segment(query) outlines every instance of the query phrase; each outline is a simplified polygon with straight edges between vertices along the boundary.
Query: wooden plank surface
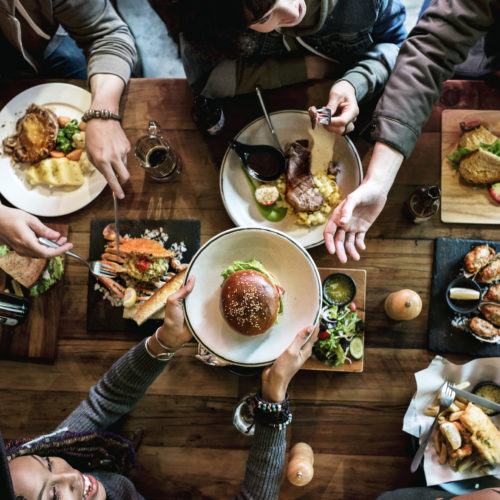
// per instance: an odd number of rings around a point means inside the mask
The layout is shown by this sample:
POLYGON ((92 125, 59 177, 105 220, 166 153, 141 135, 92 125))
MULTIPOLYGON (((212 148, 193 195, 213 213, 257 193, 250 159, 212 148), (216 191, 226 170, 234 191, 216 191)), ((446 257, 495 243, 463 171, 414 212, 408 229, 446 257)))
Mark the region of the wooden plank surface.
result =
POLYGON ((490 131, 500 137, 500 110, 484 110, 470 109, 468 110, 444 110, 442 116, 442 142, 441 165, 441 221, 449 223, 496 224, 500 224, 500 204, 494 201, 485 187, 474 186, 464 180, 446 157, 457 149, 461 133, 460 122, 478 121, 490 131))
MULTIPOLYGON (((64 290, 64 273, 62 279, 41 295, 34 297, 29 297, 29 312, 27 320, 21 324, 14 327, 0 325, 0 356, 12 358, 30 358, 47 361, 53 361, 57 353, 57 342, 59 321, 61 314, 61 307, 64 290)), ((55 229, 63 236, 69 236, 69 226, 65 224, 49 224, 51 228, 55 229)), ((66 264, 68 260, 63 256, 66 264)))
MULTIPOLYGON (((401 431, 403 417, 415 390, 414 373, 427 367, 436 354, 427 350, 427 331, 435 237, 500 240, 499 225, 443 224, 438 216, 418 226, 405 220, 401 206, 418 186, 439 184, 441 160, 441 115, 444 109, 499 109, 500 89, 480 81, 445 83, 443 94, 424 129, 413 154, 404 162, 382 213, 368 233, 361 261, 343 265, 322 246, 309 250, 317 267, 366 270, 366 316, 364 372, 346 373, 301 370, 289 384, 294 420, 288 431, 288 445, 307 440, 315 451, 315 478, 302 490, 283 480, 281 499, 370 499, 389 489, 425 484, 422 475, 410 475, 411 450, 409 437, 401 431), (386 317, 383 306, 386 295, 404 287, 417 291, 424 301, 421 315, 412 321, 396 322, 386 317)), ((251 441, 233 428, 232 413, 239 398, 259 388, 259 377, 238 377, 221 368, 206 366, 195 358, 196 346, 190 346, 180 352, 139 403, 114 429, 127 436, 142 428, 144 437, 137 456, 142 467, 136 471, 134 479, 144 497, 151 500, 228 498, 239 490, 251 441)), ((128 159, 131 181, 126 187, 126 199, 120 203, 120 217, 127 219, 196 219, 201 221, 201 245, 217 233, 233 227, 219 196, 219 169, 228 139, 233 137, 241 128, 262 114, 254 94, 223 101, 227 124, 219 137, 202 137, 189 117, 193 96, 184 80, 132 79, 123 100, 123 126, 131 145, 145 132, 148 120, 158 120, 165 136, 183 159, 183 172, 171 182, 159 184, 147 179, 130 152, 128 159)), ((86 332, 88 271, 74 260, 67 261, 58 334, 58 356, 53 364, 0 360, 0 421, 6 439, 51 431, 81 400, 112 363, 143 337, 135 332, 86 332)), ((49 220, 70 225, 75 251, 85 257, 89 255, 89 232, 91 219, 113 217, 112 195, 107 187, 97 199, 76 213, 49 220)), ((301 109, 326 101, 330 82, 317 82, 264 93, 268 110, 301 109)), ((23 90, 42 81, 0 81, 0 106, 23 90)), ((355 143, 365 168, 370 160, 371 145, 359 136, 355 143)), ((446 358, 455 363, 468 362, 473 356, 446 354, 446 358)))
MULTIPOLYGON (((330 274, 337 272, 342 272, 347 274, 352 277, 356 285, 356 293, 354 300, 358 316, 363 321, 365 321, 366 286, 366 270, 362 269, 328 268, 318 268, 321 279, 323 280, 330 274)), ((321 361, 309 359, 302 368, 308 370, 346 372, 363 372, 364 355, 362 359, 349 361, 338 367, 330 367, 321 361)), ((365 337, 363 333, 363 346, 365 337)))

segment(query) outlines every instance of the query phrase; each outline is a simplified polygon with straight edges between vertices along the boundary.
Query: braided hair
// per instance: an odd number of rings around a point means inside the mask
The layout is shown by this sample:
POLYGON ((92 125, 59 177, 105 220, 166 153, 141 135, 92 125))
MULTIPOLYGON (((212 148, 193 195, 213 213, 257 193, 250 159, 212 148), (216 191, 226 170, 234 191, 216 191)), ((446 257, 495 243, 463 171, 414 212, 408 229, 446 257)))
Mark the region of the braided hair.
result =
MULTIPOLYGON (((63 458, 73 467, 81 471, 104 470, 121 474, 127 474, 130 469, 138 465, 133 444, 128 440, 111 432, 71 432, 63 429, 51 434, 45 435, 35 439, 26 438, 8 441, 5 447, 7 456, 9 461, 19 457, 28 455, 53 456, 63 458)), ((23 500, 19 496, 17 500, 23 500)))

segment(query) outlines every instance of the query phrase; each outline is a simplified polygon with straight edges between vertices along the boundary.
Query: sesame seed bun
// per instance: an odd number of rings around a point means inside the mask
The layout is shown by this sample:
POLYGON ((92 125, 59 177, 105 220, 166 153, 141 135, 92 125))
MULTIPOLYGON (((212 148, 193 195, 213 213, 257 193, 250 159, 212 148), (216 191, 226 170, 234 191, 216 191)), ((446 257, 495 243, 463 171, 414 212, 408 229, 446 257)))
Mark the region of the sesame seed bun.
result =
POLYGON ((231 328, 244 335, 251 336, 265 334, 275 323, 279 314, 280 297, 275 285, 264 274, 252 269, 235 271, 227 277, 222 286, 220 296, 220 308, 222 315, 231 328))

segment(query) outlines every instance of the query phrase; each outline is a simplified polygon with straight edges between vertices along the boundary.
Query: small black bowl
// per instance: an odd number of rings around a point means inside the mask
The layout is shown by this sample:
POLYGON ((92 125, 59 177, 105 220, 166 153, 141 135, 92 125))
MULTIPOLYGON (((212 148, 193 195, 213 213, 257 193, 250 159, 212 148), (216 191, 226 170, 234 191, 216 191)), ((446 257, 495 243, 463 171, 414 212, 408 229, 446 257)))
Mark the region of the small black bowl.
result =
MULTIPOLYGON (((486 396, 483 391, 485 387, 490 387, 494 391, 500 394, 500 385, 495 382, 491 381, 484 381, 477 384, 474 387, 471 392, 476 395, 484 397, 494 402, 498 403, 499 401, 486 396)), ((483 410, 487 415, 492 416, 497 415, 499 412, 489 409, 483 408, 483 410)))
POLYGON ((476 310, 481 301, 482 292, 480 286, 472 279, 462 277, 454 280, 447 287, 445 296, 449 307, 455 312, 465 314, 476 310), (475 300, 450 299, 450 290, 456 287, 467 288, 479 291, 479 298, 475 300))
POLYGON ((331 305, 343 306, 351 302, 354 298, 356 294, 356 285, 352 277, 348 274, 338 272, 340 273, 333 273, 327 276, 323 281, 323 297, 326 302, 331 305), (334 283, 339 283, 346 291, 346 295, 340 300, 336 300, 332 297, 328 295, 328 287, 334 283))

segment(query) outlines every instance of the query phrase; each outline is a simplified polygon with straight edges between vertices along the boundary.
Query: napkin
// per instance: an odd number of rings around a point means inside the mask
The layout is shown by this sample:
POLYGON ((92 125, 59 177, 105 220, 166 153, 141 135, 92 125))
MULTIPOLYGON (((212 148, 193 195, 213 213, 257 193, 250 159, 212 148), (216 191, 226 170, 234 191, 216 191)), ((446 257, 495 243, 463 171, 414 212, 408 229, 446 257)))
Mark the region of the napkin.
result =
MULTIPOLYGON (((425 435, 429 430, 434 418, 424 415, 425 409, 432 404, 439 390, 446 380, 457 384, 467 381, 471 382, 470 388, 483 381, 493 381, 500 384, 500 358, 485 358, 472 361, 462 365, 456 365, 438 355, 431 362, 427 368, 415 373, 417 390, 411 401, 404 418, 403 427, 404 431, 418 438, 425 435)), ((477 471, 472 473, 467 471, 459 473, 455 471, 447 464, 443 465, 439 464, 438 458, 431 439, 424 454, 423 462, 426 481, 428 486, 481 476, 477 471)), ((500 466, 496 466, 491 474, 500 479, 500 466)), ((496 426, 500 428, 500 414, 491 418, 496 426)))

